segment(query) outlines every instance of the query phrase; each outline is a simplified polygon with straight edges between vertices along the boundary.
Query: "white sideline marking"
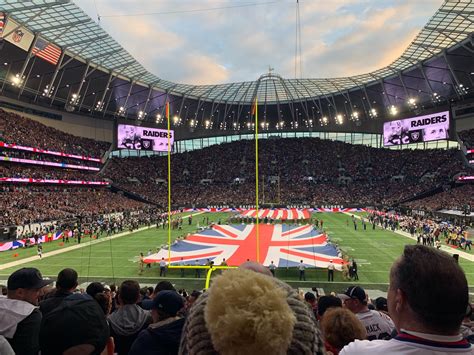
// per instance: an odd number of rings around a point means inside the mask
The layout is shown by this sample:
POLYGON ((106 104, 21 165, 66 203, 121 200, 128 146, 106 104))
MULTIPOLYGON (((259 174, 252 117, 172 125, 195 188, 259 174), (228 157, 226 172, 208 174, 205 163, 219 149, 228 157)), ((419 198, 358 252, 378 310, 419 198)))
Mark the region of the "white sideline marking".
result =
MULTIPOLYGON (((154 228, 157 226, 156 224, 149 227, 143 227, 133 231, 124 232, 110 236, 111 237, 104 237, 79 244, 73 245, 69 247, 55 250, 50 252, 45 253, 42 255, 42 259, 60 254, 66 252, 82 248, 87 246, 96 244, 111 240, 125 236, 134 233, 143 231, 149 229, 154 228)), ((0 270, 3 270, 30 262, 40 260, 37 255, 0 265, 0 270)), ((205 211, 201 211, 193 214, 192 213, 193 217, 200 214, 205 213, 205 211)), ((190 214, 181 218, 189 218, 190 214)))

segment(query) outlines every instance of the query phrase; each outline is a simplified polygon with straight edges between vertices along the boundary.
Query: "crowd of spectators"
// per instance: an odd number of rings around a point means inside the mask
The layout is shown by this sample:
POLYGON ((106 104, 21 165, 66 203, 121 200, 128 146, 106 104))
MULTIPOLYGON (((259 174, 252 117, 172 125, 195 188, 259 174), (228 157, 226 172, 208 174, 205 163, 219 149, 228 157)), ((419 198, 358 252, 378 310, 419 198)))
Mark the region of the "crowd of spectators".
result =
MULTIPOLYGON (((313 138, 284 139, 272 138, 259 141, 259 203, 327 205, 393 205, 448 182, 453 175, 464 169, 458 150, 388 150, 313 138)), ((189 152, 173 154, 171 161, 172 187, 172 202, 173 206, 230 205, 251 205, 255 203, 255 156, 254 141, 241 140, 189 152)), ((0 162, 0 176, 8 178, 23 178, 98 181, 111 180, 117 187, 137 195, 152 203, 163 206, 167 204, 167 158, 162 156, 111 158, 101 174, 89 171, 22 164, 5 161, 0 162)), ((107 144, 73 136, 56 130, 29 119, 0 110, 0 116, 5 122, 5 131, 3 137, 7 142, 90 156, 100 156, 107 148, 107 144)), ((57 205, 54 200, 59 197, 54 195, 46 204, 57 207, 32 210, 31 203, 16 196, 8 199, 11 187, 7 187, 3 193, 6 198, 6 204, 31 207, 24 209, 10 209, 9 221, 24 221, 30 209, 34 220, 73 213, 67 209, 62 210, 64 203, 57 205)), ((456 189, 433 197, 409 203, 415 207, 426 201, 429 208, 435 208, 468 203, 470 194, 456 193, 456 189)), ((90 162, 27 152, 3 150, 0 154, 22 158, 98 166, 90 162)), ((77 203, 83 213, 95 214, 99 210, 97 203, 83 204, 85 197, 77 196, 77 203)), ((107 191, 112 207, 103 206, 102 210, 115 210, 118 203, 125 204, 126 199, 107 191)), ((51 192, 49 188, 21 187, 17 190, 39 195, 42 191, 44 197, 51 192)), ((91 202, 95 201, 102 190, 92 190, 91 202)))
POLYGON ((445 191, 425 198, 419 199, 406 203, 406 206, 416 209, 421 209, 429 211, 434 211, 442 209, 455 210, 462 211, 465 205, 474 206, 474 185, 470 184, 466 184, 453 188, 449 188, 445 191))
MULTIPOLYGON (((448 181, 455 174, 463 169, 462 161, 457 150, 398 150, 380 149, 312 138, 294 139, 269 139, 260 141, 259 148, 260 201, 270 203, 345 204, 392 204, 428 190, 448 181)), ((173 203, 180 205, 218 204, 252 204, 255 199, 255 159, 254 143, 250 141, 239 141, 213 146, 200 150, 173 155, 171 159, 173 203)), ((104 175, 126 190, 136 193, 158 204, 166 202, 167 157, 143 157, 113 158, 107 166, 104 175)))
POLYGON ((44 162, 50 162, 66 164, 78 165, 82 166, 99 167, 100 169, 101 163, 99 162, 90 161, 84 160, 71 158, 46 154, 42 154, 26 151, 17 150, 11 149, 5 149, 0 147, 0 160, 8 160, 8 158, 12 158, 25 159, 32 160, 39 163, 44 162))
POLYGON ((59 186, 30 186, 9 184, 0 185, 0 226, 7 225, 20 225, 37 222, 75 218, 78 216, 85 217, 109 213, 138 210, 147 207, 147 204, 131 199, 127 198, 120 194, 114 193, 106 188, 71 187, 59 186))
POLYGON ((474 148, 474 129, 469 129, 471 130, 465 130, 458 132, 458 135, 460 139, 461 139, 468 149, 470 149, 474 148))
POLYGON ((3 135, 0 139, 7 143, 20 145, 71 154, 89 156, 99 158, 108 150, 110 143, 92 139, 75 136, 42 124, 36 121, 0 109, 0 118, 4 123, 4 130, 3 135))
POLYGON ((74 180, 95 181, 103 181, 105 180, 93 172, 85 170, 70 169, 42 166, 38 166, 26 164, 22 164, 7 162, 0 162, 0 177, 11 178, 23 178, 46 179, 74 180))
POLYGON ((311 292, 302 293, 277 278, 264 266, 253 262, 245 262, 236 269, 227 270, 217 276, 207 291, 196 290, 189 294, 184 290, 177 291, 169 281, 163 279, 153 288, 141 288, 136 280, 124 280, 119 287, 93 282, 84 290, 78 290, 78 273, 69 267, 59 272, 55 287, 51 287, 52 280, 45 280, 37 268, 22 268, 12 273, 8 279, 4 297, 0 297, 0 308, 5 312, 0 319, 0 352, 5 355, 18 354, 116 354, 120 355, 157 354, 329 354, 333 355, 368 354, 473 354, 472 308, 469 302, 468 285, 464 271, 449 254, 424 245, 408 245, 391 267, 387 297, 379 297, 373 302, 360 285, 352 285, 339 294, 320 296, 311 292))

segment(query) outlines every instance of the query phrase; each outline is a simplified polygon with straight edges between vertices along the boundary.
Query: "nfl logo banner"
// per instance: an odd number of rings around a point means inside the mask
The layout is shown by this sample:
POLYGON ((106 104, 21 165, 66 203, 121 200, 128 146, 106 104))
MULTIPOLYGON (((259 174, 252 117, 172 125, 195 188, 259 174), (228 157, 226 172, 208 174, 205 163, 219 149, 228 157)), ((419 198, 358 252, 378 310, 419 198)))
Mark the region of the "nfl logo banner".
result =
POLYGON ((10 18, 9 17, 3 32, 3 38, 7 41, 24 50, 24 51, 28 51, 34 39, 34 34, 10 18))

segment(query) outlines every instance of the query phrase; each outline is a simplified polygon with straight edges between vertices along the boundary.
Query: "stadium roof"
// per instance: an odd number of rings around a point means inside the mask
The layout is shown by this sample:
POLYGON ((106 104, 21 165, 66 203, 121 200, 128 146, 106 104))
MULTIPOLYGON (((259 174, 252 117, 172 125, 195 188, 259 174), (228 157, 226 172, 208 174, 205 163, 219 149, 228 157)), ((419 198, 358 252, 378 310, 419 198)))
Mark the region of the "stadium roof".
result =
POLYGON ((270 73, 254 81, 214 85, 190 85, 174 83, 160 78, 146 70, 140 63, 74 3, 67 0, 51 0, 15 1, 7 0, 2 3, 2 10, 29 29, 61 47, 69 57, 83 60, 94 67, 99 67, 136 83, 151 87, 155 90, 192 99, 230 104, 250 104, 256 96, 260 102, 271 103, 298 101, 319 98, 325 96, 342 94, 351 90, 364 90, 369 83, 378 82, 386 78, 399 75, 403 71, 439 54, 469 37, 474 31, 474 2, 470 0, 445 1, 401 56, 388 66, 370 73, 350 77, 301 79, 285 79, 276 74, 270 73))

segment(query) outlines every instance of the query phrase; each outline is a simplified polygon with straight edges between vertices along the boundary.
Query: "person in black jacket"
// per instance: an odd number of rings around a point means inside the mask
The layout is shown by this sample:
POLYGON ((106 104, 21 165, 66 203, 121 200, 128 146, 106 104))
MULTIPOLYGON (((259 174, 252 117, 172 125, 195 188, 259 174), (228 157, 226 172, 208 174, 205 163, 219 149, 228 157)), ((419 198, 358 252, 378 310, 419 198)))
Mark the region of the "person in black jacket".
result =
POLYGON ((168 290, 159 292, 153 301, 152 310, 152 315, 154 323, 150 325, 147 329, 141 331, 130 350, 129 355, 143 355, 152 354, 156 355, 163 354, 178 354, 180 340, 185 321, 184 318, 177 316, 178 311, 182 309, 184 305, 184 299, 175 291, 168 290))
POLYGON ((77 287, 78 283, 78 275, 76 271, 70 268, 67 268, 60 271, 57 278, 56 285, 56 291, 50 296, 44 300, 39 303, 40 310, 43 316, 50 312, 57 307, 58 307, 64 298, 72 294, 77 287))

